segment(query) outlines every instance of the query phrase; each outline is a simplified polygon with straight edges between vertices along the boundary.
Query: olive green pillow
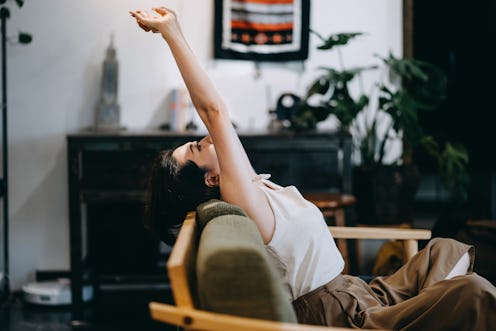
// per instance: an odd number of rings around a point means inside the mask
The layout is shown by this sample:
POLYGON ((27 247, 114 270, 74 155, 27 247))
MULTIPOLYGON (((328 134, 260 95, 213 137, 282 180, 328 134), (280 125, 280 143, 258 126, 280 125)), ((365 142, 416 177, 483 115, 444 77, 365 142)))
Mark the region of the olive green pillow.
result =
POLYGON ((296 316, 288 296, 284 290, 279 276, 268 256, 258 230, 253 221, 249 219, 239 207, 217 200, 212 200, 198 207, 197 212, 197 219, 203 229, 200 238, 196 265, 198 297, 201 308, 207 310, 222 313, 255 318, 296 323, 296 316))

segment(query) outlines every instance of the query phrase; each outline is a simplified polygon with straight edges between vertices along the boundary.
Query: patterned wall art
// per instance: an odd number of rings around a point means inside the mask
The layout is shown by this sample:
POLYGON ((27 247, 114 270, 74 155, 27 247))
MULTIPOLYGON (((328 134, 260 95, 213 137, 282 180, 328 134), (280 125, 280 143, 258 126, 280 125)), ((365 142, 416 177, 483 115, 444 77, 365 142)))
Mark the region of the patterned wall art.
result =
POLYGON ((215 6, 214 57, 220 59, 232 59, 256 61, 298 61, 305 60, 308 56, 309 22, 310 0, 215 0, 215 6))

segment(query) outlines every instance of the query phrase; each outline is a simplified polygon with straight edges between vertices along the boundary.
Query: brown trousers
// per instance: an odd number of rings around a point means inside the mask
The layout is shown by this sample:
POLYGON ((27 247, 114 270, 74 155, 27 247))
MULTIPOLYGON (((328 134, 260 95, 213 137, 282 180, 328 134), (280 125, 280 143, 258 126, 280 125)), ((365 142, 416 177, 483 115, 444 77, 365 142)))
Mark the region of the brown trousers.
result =
POLYGON ((369 284, 356 277, 340 275, 327 284, 304 295, 293 302, 299 322, 308 324, 360 328, 404 330, 496 330, 496 288, 484 278, 472 272, 474 257, 474 248, 452 239, 435 238, 422 250, 396 272, 389 276, 376 278, 369 284), (445 278, 465 252, 469 252, 471 264, 468 274, 447 280, 445 278))

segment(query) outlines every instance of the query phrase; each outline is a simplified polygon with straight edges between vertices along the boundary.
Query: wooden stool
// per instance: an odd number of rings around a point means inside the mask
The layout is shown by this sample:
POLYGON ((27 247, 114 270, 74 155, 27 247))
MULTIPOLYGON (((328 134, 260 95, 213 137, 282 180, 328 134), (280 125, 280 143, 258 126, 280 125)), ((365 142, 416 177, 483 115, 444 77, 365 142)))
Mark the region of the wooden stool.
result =
MULTIPOLYGON (((339 226, 346 226, 345 212, 345 208, 354 205, 356 200, 354 196, 349 194, 344 194, 325 192, 307 192, 302 194, 306 199, 315 204, 322 212, 327 221, 331 217, 334 221, 332 225, 339 226)), ((336 239, 336 243, 345 261, 345 266, 343 272, 347 274, 349 273, 350 261, 346 239, 336 239)))

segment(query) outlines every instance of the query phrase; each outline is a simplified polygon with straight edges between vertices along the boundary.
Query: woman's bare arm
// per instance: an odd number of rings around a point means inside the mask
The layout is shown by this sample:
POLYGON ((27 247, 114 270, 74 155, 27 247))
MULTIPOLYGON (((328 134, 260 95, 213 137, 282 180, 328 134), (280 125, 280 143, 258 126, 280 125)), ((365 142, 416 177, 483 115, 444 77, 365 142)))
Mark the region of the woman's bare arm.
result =
POLYGON ((244 209, 255 222, 265 242, 270 241, 274 230, 274 217, 269 205, 263 193, 252 184, 252 178, 256 175, 243 147, 232 125, 227 108, 208 76, 197 60, 183 35, 174 12, 166 8, 153 8, 158 15, 150 15, 142 11, 131 12, 143 29, 161 33, 163 37, 168 44, 183 78, 197 112, 204 123, 214 144, 218 156, 221 174, 220 179, 220 186, 222 198, 226 201, 237 205, 244 209))

